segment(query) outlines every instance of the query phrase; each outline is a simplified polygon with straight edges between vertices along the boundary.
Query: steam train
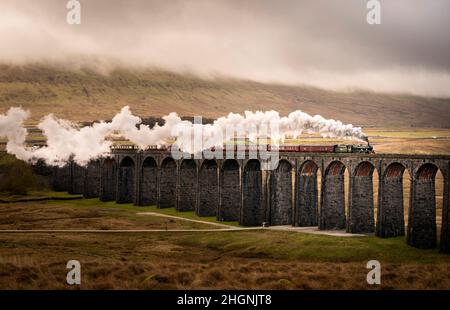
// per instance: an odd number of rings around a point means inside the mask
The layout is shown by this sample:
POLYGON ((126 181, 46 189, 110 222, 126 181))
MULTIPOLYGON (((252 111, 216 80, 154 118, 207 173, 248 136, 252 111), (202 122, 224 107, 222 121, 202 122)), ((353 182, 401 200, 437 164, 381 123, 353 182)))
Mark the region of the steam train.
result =
MULTIPOLYGON (((225 144, 222 149, 226 151, 230 148, 234 149, 234 151, 275 151, 284 152, 307 153, 361 153, 370 154, 375 153, 373 148, 368 142, 367 145, 361 144, 355 144, 357 145, 349 144, 321 145, 285 145, 273 146, 269 144, 261 145, 249 145, 225 144)), ((209 150, 214 151, 217 149, 213 147, 209 150)))
MULTIPOLYGON (((317 145, 285 145, 273 146, 269 144, 259 145, 239 144, 226 144, 220 148, 223 151, 227 151, 231 149, 235 152, 242 151, 250 152, 251 151, 257 152, 264 151, 277 151, 282 152, 305 153, 360 153, 371 154, 375 152, 372 146, 368 143, 367 145, 361 144, 353 145, 355 144, 317 145)), ((155 145, 150 146, 147 150, 166 151, 170 150, 172 146, 162 146, 158 147, 155 145)), ((115 148, 125 149, 132 148, 136 148, 136 146, 130 145, 126 145, 122 146, 116 146, 115 148)), ((209 150, 213 152, 220 149, 216 147, 212 147, 209 150)))

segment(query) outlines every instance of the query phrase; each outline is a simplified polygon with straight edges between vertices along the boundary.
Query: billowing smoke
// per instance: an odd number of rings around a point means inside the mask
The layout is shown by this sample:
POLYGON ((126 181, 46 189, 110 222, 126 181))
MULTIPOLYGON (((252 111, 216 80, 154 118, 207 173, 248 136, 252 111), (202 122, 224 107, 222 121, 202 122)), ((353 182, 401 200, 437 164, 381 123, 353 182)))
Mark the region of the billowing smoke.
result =
POLYGON ((61 165, 71 159, 81 165, 85 165, 89 160, 107 156, 111 150, 112 142, 106 138, 112 134, 118 134, 135 144, 141 149, 146 149, 153 145, 166 146, 174 142, 181 151, 193 154, 214 146, 220 146, 235 137, 246 137, 253 141, 258 141, 258 138, 270 139, 275 144, 289 136, 298 136, 304 132, 311 133, 318 133, 325 137, 334 137, 364 141, 368 140, 361 128, 332 119, 326 119, 319 115, 312 116, 299 110, 295 111, 284 117, 280 117, 277 111, 253 112, 246 111, 244 115, 231 113, 227 116, 219 118, 211 124, 204 124, 183 120, 174 112, 164 117, 164 125, 157 124, 151 128, 147 125, 141 124, 141 119, 131 113, 127 105, 109 122, 99 122, 92 125, 80 128, 69 121, 58 119, 51 115, 44 117, 38 126, 42 131, 47 141, 47 146, 38 148, 25 146, 27 132, 23 125, 29 114, 21 108, 11 107, 5 115, 0 115, 0 136, 7 138, 7 152, 13 154, 20 159, 28 161, 43 159, 47 164, 56 165, 61 165))

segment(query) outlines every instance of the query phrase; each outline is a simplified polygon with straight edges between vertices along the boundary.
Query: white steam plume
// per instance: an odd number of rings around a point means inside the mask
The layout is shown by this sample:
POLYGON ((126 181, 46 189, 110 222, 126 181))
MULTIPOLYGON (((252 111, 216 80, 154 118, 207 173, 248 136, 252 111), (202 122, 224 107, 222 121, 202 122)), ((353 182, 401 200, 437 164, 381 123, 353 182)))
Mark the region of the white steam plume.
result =
POLYGON ((13 107, 8 110, 6 114, 0 116, 0 137, 7 137, 7 152, 13 154, 20 159, 28 161, 43 159, 47 164, 61 165, 72 158, 77 164, 85 165, 89 160, 108 155, 111 149, 111 142, 106 139, 110 134, 117 133, 134 143, 141 149, 145 149, 153 145, 167 145, 169 139, 174 138, 177 145, 183 152, 194 153, 213 146, 219 146, 236 136, 241 137, 248 136, 252 141, 256 138, 270 138, 274 140, 284 140, 287 135, 297 136, 305 131, 319 133, 324 137, 336 137, 363 141, 367 141, 367 137, 360 128, 331 119, 326 119, 319 115, 312 116, 299 110, 295 111, 282 118, 277 111, 253 112, 246 111, 244 115, 231 113, 227 116, 219 118, 211 124, 202 125, 182 120, 175 112, 163 117, 165 125, 156 124, 152 129, 147 125, 141 124, 141 119, 131 113, 127 105, 109 122, 99 122, 92 125, 80 128, 68 121, 55 118, 52 114, 44 117, 38 126, 42 131, 47 140, 47 146, 39 148, 26 147, 25 143, 27 132, 23 125, 29 114, 21 108, 13 107), (196 132, 201 142, 192 142, 196 132))

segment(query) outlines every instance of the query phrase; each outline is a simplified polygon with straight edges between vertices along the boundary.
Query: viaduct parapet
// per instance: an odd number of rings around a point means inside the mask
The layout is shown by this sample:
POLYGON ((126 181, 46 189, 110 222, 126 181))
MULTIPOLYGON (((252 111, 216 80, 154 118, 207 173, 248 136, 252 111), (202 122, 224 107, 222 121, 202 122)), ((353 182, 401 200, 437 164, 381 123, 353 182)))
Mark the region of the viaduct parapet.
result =
POLYGON ((54 187, 58 190, 81 194, 89 198, 98 197, 103 201, 116 201, 120 203, 132 203, 139 206, 156 205, 160 208, 174 207, 178 211, 194 211, 200 216, 214 216, 221 221, 236 221, 245 226, 277 225, 318 226, 320 230, 345 230, 350 233, 373 233, 382 238, 407 235, 407 243, 414 247, 426 249, 436 247, 438 243, 436 220, 436 200, 435 177, 439 169, 444 178, 442 221, 440 236, 440 252, 450 253, 449 209, 450 156, 418 155, 331 153, 279 153, 279 161, 276 169, 268 171, 261 169, 263 162, 260 158, 226 159, 199 159, 187 158, 175 160, 168 151, 152 150, 142 151, 131 148, 114 149, 112 157, 91 162, 85 168, 72 163, 60 168, 55 168, 54 187), (410 174, 410 191, 408 224, 404 221, 403 176, 405 169, 410 174), (374 209, 373 174, 375 170, 378 174, 378 207, 375 221, 374 209), (349 175, 348 206, 346 210, 344 175, 346 169, 349 175), (321 180, 320 192, 318 186, 318 176, 321 180))

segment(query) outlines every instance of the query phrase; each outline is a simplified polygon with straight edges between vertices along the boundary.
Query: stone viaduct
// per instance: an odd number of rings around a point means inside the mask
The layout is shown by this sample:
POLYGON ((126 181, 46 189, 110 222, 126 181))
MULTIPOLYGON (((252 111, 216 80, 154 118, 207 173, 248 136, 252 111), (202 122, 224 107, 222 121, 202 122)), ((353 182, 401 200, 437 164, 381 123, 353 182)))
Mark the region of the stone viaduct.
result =
POLYGON ((245 226, 277 225, 318 226, 320 230, 345 230, 350 233, 373 233, 382 238, 406 235, 407 243, 412 246, 425 249, 437 247, 438 237, 436 222, 436 200, 435 177, 439 169, 444 178, 442 221, 440 236, 440 252, 450 253, 450 225, 449 212, 450 156, 340 153, 306 153, 280 152, 276 170, 261 170, 262 160, 258 158, 226 159, 173 159, 169 151, 155 150, 141 151, 129 146, 114 149, 112 157, 91 162, 85 168, 71 163, 62 168, 55 168, 54 187, 58 190, 81 194, 88 198, 98 197, 103 201, 116 201, 120 203, 132 203, 139 206, 156 205, 160 208, 174 207, 178 211, 194 211, 200 216, 214 216, 221 221, 236 221, 245 226), (407 169, 411 184, 407 225, 405 225, 403 203, 403 174, 407 169), (373 193, 373 171, 378 173, 379 182, 377 219, 375 224, 373 193), (348 208, 345 207, 344 173, 346 169, 349 175, 348 208), (321 179, 320 196, 318 186, 318 175, 321 179))

